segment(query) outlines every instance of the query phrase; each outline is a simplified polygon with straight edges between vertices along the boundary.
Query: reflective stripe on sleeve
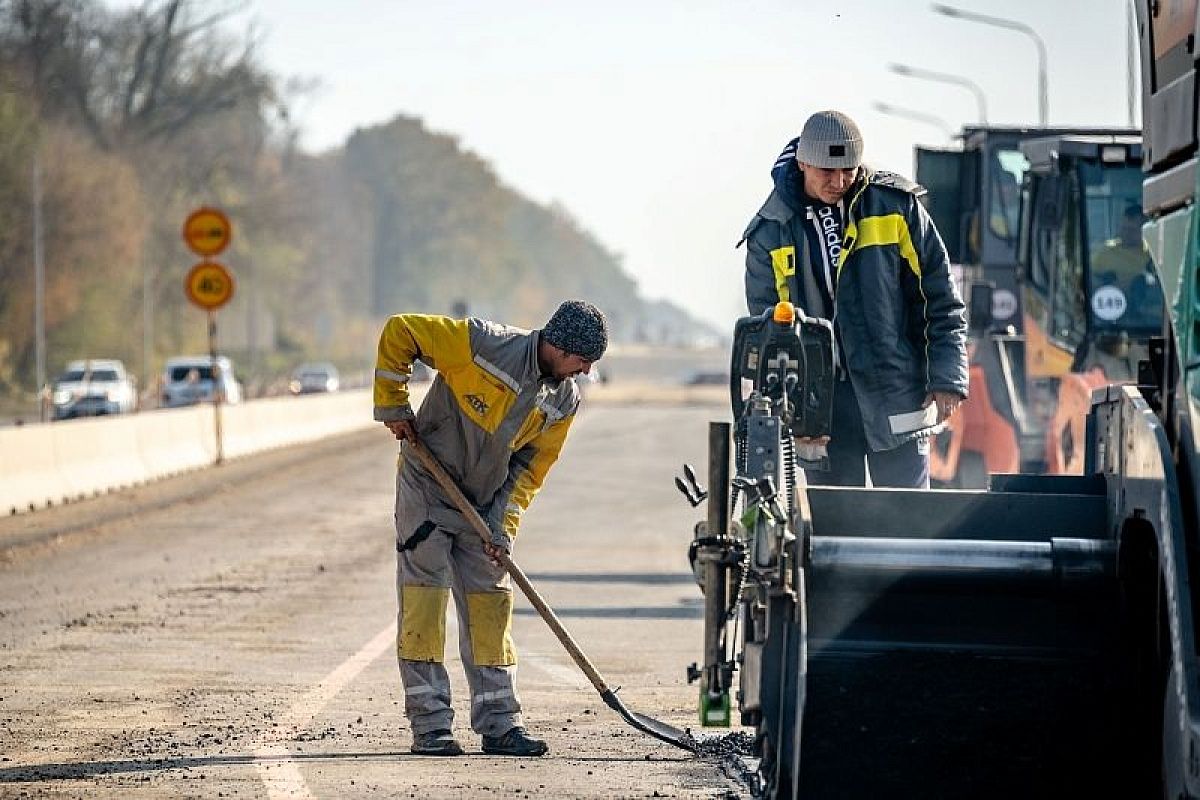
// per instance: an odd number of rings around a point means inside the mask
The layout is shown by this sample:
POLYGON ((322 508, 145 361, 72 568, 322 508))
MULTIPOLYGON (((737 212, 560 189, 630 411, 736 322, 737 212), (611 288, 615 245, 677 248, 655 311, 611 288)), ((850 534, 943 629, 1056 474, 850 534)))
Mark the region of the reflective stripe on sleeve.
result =
POLYGON ((381 378, 389 379, 399 383, 407 383, 411 377, 384 369, 376 368, 375 372, 375 376, 381 378))
POLYGON ((566 416, 566 414, 544 400, 537 400, 536 407, 544 413, 547 418, 547 425, 562 419, 566 416))

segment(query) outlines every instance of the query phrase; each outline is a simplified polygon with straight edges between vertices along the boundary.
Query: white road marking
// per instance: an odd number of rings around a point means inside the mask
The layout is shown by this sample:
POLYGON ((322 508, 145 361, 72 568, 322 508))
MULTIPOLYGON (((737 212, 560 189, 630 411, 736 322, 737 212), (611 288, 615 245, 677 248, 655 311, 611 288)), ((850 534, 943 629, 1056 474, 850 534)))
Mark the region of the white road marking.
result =
MULTIPOLYGON (((394 621, 369 641, 357 652, 332 671, 290 708, 278 727, 258 741, 254 747, 255 767, 266 789, 269 800, 314 800, 287 744, 316 718, 330 701, 363 670, 395 643, 397 628, 394 621)), ((534 652, 522 652, 519 657, 522 663, 541 671, 557 682, 571 687, 583 689, 591 688, 590 683, 576 667, 564 665, 550 656, 534 652)), ((457 615, 450 613, 448 621, 448 639, 457 636, 457 615)))
POLYGON ((312 795, 286 744, 311 723, 329 702, 364 669, 390 647, 394 647, 397 629, 395 621, 369 641, 357 652, 337 667, 296 703, 291 707, 278 728, 258 742, 254 748, 255 766, 271 800, 296 799, 311 800, 312 795))
POLYGON ((580 670, 574 666, 566 666, 558 662, 551 657, 534 652, 520 652, 518 656, 519 662, 531 666, 545 673, 558 682, 576 688, 592 688, 590 683, 580 670))

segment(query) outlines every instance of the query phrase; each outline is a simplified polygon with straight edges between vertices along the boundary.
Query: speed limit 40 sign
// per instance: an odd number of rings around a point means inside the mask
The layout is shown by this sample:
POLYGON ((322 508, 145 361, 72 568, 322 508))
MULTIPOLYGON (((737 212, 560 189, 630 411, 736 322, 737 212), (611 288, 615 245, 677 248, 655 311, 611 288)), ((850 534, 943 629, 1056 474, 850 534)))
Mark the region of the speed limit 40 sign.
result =
POLYGON ((215 310, 226 304, 233 296, 235 285, 233 277, 223 265, 209 260, 192 266, 185 279, 185 291, 189 300, 194 304, 206 310, 215 310))

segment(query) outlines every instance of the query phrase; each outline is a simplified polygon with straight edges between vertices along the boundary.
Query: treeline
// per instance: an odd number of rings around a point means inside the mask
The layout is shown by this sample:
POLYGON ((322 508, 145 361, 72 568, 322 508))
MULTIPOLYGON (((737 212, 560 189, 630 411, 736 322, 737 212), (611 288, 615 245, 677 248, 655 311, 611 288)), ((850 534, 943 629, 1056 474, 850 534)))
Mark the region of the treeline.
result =
POLYGON ((489 165, 449 136, 430 132, 415 118, 398 116, 387 124, 356 131, 342 147, 319 155, 302 151, 288 110, 305 87, 271 74, 260 62, 251 35, 234 36, 230 19, 207 3, 172 0, 112 11, 95 0, 0 0, 0 394, 31 390, 35 381, 34 194, 39 196, 43 225, 47 362, 51 373, 73 357, 118 357, 150 379, 167 355, 205 349, 204 316, 185 301, 182 278, 194 261, 180 238, 183 219, 198 205, 218 205, 234 222, 233 244, 220 258, 237 277, 237 296, 220 314, 223 349, 239 356, 242 370, 265 374, 314 356, 367 367, 381 317, 403 309, 450 313, 456 309, 534 327, 565 297, 588 297, 610 313, 619 340, 681 340, 705 332, 685 312, 644 302, 617 257, 561 208, 534 203, 500 183, 489 165))

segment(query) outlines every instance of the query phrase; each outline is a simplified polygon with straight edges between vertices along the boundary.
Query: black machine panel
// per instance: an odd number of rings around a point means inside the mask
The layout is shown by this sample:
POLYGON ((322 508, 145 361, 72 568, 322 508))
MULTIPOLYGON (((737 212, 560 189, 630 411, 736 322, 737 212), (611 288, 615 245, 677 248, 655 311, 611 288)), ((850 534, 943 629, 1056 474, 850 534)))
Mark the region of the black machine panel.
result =
POLYGON ((769 308, 760 316, 743 318, 736 322, 730 376, 731 401, 734 419, 742 419, 745 408, 741 381, 748 381, 777 406, 782 405, 784 422, 795 437, 816 437, 829 435, 831 424, 834 377, 833 336, 831 323, 824 319, 806 317, 791 310, 792 319, 774 320, 775 309, 769 308))

